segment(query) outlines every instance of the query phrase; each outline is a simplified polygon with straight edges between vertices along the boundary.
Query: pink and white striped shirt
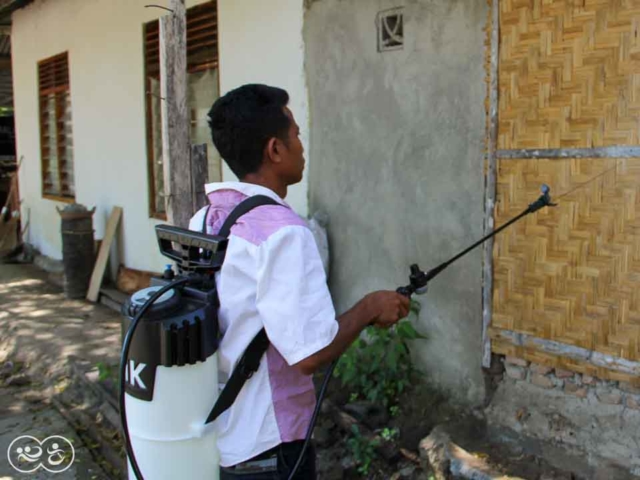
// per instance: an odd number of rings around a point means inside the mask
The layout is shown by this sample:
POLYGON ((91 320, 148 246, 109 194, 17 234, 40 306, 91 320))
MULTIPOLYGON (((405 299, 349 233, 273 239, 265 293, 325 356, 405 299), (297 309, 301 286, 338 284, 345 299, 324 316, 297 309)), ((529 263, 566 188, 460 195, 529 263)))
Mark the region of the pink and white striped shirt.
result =
POLYGON ((338 330, 335 312, 326 281, 325 271, 312 233, 305 222, 275 192, 260 186, 238 182, 206 184, 205 189, 211 206, 205 221, 206 206, 195 214, 190 223, 190 229, 201 231, 204 220, 208 234, 216 234, 233 208, 247 197, 260 194, 272 198, 282 205, 267 205, 258 207, 241 217, 231 229, 224 265, 216 277, 221 305, 219 312, 220 326, 223 336, 218 352, 219 381, 225 383, 251 339, 264 327, 271 343, 258 370, 246 383, 232 406, 214 422, 222 466, 232 466, 251 458, 281 443, 305 438, 315 404, 315 392, 311 376, 305 376, 291 366, 322 349, 332 342, 338 330))

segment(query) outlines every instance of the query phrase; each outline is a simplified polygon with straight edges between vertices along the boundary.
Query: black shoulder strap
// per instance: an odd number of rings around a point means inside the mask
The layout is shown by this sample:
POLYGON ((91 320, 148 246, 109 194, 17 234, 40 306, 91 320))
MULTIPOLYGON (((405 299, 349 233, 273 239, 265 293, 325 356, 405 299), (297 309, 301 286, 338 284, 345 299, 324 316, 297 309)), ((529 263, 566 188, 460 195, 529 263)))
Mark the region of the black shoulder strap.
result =
POLYGON ((239 393, 245 382, 258 370, 262 356, 266 351, 270 343, 264 327, 253 339, 243 354, 232 373, 206 420, 205 424, 212 422, 222 413, 232 405, 239 393))
POLYGON ((219 236, 228 237, 232 226, 235 224, 240 217, 256 207, 264 205, 280 205, 280 204, 268 196, 262 195, 255 195, 244 200, 234 208, 225 221, 218 234, 219 236))
POLYGON ((201 233, 206 234, 207 234, 206 228, 207 224, 206 224, 209 213, 211 206, 211 204, 209 204, 205 212, 203 220, 201 229, 201 233))
MULTIPOLYGON (((254 338, 250 343, 237 364, 206 420, 205 424, 212 422, 222 413, 232 405, 246 381, 258 370, 262 356, 266 351, 269 345, 269 341, 264 327, 254 338)), ((259 206, 264 205, 281 205, 269 197, 262 195, 257 195, 246 199, 237 206, 234 209, 227 218, 219 232, 220 236, 228 237, 231 228, 242 215, 259 206)))

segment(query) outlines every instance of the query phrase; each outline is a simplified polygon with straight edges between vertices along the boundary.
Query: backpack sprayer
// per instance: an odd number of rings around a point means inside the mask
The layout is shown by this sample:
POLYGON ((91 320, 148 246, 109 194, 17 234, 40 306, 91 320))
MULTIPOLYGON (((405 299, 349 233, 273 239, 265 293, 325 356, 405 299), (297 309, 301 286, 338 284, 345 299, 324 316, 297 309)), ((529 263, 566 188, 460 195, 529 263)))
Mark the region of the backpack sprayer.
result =
MULTIPOLYGON (((178 274, 168 265, 162 277, 153 279, 150 287, 134 293, 122 309, 129 326, 123 343, 120 367, 120 412, 129 464, 129 478, 143 479, 141 468, 148 480, 184 478, 193 479, 217 479, 219 474, 216 439, 210 424, 217 415, 229 406, 237 394, 225 394, 226 386, 218 400, 217 362, 216 353, 220 340, 217 314, 219 303, 214 274, 220 269, 226 250, 229 229, 236 219, 228 220, 219 235, 209 235, 166 225, 156 226, 156 232, 161 253, 176 262, 178 274)), ((549 186, 542 185, 542 195, 521 213, 462 252, 427 272, 423 272, 416 263, 410 266, 409 285, 397 288, 397 292, 408 297, 426 292, 428 282, 457 260, 516 221, 547 206, 552 206, 549 186)), ((337 359, 327 369, 301 453, 289 476, 292 480, 302 460, 310 438, 337 359)), ((246 363, 244 355, 237 369, 245 373, 247 379, 258 368, 259 360, 246 363)))

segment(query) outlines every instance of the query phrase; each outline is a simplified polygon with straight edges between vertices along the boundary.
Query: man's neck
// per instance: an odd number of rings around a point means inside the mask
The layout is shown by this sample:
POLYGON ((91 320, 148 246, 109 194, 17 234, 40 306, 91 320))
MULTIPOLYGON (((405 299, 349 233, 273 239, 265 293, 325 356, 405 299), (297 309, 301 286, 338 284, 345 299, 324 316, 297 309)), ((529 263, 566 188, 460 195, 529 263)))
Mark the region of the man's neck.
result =
POLYGON ((287 185, 283 183, 276 178, 271 176, 265 175, 258 173, 249 174, 240 180, 242 182, 261 186, 270 189, 283 199, 285 199, 287 192, 287 185))

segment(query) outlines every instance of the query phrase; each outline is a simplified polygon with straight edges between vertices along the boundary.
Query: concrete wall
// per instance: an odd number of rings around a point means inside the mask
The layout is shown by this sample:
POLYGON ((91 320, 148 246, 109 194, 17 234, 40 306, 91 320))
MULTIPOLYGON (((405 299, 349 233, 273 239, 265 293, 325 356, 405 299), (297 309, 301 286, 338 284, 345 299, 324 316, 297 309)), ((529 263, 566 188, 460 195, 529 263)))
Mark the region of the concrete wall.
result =
MULTIPOLYGON (((246 83, 263 83, 287 89, 290 96, 290 107, 300 127, 302 144, 307 152, 307 166, 311 163, 308 148, 309 117, 308 96, 304 70, 304 50, 302 34, 303 24, 303 0, 270 0, 266 2, 259 2, 255 0, 219 0, 219 8, 221 72, 220 83, 221 94, 246 83)), ((299 214, 305 216, 308 208, 308 184, 309 172, 308 168, 301 183, 290 188, 286 200, 299 214)), ((223 180, 236 180, 235 175, 223 164, 223 180)))
MULTIPOLYGON (((18 155, 24 157, 20 173, 20 189, 23 200, 23 215, 30 225, 27 240, 48 256, 61 259, 60 219, 55 207, 63 204, 42 198, 39 127, 37 61, 68 50, 72 109, 76 201, 96 210, 94 221, 97 238, 102 238, 108 217, 113 206, 118 205, 124 208, 117 260, 131 268, 156 271, 162 271, 165 260, 158 252, 153 227, 160 222, 149 218, 143 65, 143 24, 167 13, 157 8, 143 8, 149 2, 138 0, 40 0, 14 13, 12 36, 14 91, 18 155)), ((301 126, 304 142, 308 137, 308 109, 303 67, 302 26, 302 2, 294 0, 277 0, 277 8, 270 2, 218 0, 220 32, 220 85, 222 93, 245 82, 264 82, 286 87, 292 95, 292 109, 301 126)), ((288 200, 299 213, 306 214, 307 204, 306 183, 291 190, 288 200)), ((186 0, 187 8, 203 0, 186 0)))
MULTIPOLYGON (((427 271, 482 237, 484 184, 483 170, 485 75, 483 63, 487 2, 483 0, 320 0, 307 2, 304 33, 311 116, 310 210, 322 209, 328 213, 332 253, 331 286, 339 311, 344 311, 365 294, 374 289, 393 289, 408 282, 409 264, 416 262, 427 271), (404 5, 404 48, 379 54, 376 41, 376 16, 379 11, 404 5)), ((428 295, 420 297, 423 307, 418 328, 431 339, 414 347, 415 360, 433 381, 465 403, 479 403, 485 395, 481 365, 481 305, 482 253, 479 249, 453 265, 430 284, 428 295)))

